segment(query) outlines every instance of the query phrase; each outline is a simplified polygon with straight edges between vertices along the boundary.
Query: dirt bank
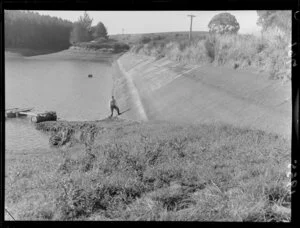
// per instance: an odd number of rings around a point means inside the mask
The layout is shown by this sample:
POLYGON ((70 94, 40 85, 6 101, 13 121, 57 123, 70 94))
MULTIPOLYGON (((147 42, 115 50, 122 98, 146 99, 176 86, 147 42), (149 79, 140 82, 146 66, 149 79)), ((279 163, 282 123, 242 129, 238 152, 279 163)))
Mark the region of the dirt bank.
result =
POLYGON ((260 75, 245 71, 239 70, 234 70, 222 67, 202 66, 184 65, 173 62, 164 58, 157 60, 151 57, 127 53, 118 59, 118 63, 125 74, 124 78, 129 78, 134 86, 136 96, 135 101, 141 113, 144 112, 148 120, 162 120, 179 122, 198 123, 205 123, 220 122, 230 124, 239 127, 246 127, 258 129, 283 135, 290 137, 291 121, 291 84, 268 79, 266 75, 260 75))

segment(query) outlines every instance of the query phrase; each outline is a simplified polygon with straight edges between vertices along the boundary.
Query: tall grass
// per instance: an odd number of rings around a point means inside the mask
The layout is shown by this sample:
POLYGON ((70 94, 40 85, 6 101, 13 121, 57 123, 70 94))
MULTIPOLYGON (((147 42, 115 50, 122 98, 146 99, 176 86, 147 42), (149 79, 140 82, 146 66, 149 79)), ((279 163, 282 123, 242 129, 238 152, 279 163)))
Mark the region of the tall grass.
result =
POLYGON ((290 34, 284 33, 277 29, 270 29, 258 37, 251 35, 204 35, 194 38, 192 42, 188 41, 187 37, 178 36, 171 40, 161 38, 159 43, 148 37, 148 40, 144 37, 142 42, 132 48, 131 51, 137 53, 159 57, 167 57, 172 60, 185 63, 198 64, 205 64, 209 62, 217 66, 228 66, 234 69, 242 69, 246 68, 255 69, 259 72, 264 72, 269 74, 271 79, 280 79, 291 80, 291 64, 289 54, 288 56, 290 41, 290 34))
POLYGON ((291 197, 287 185, 289 181, 286 176, 287 166, 290 162, 290 148, 289 141, 279 136, 259 131, 236 128, 226 125, 195 125, 191 126, 165 123, 123 123, 107 129, 105 134, 97 134, 94 143, 88 147, 80 145, 66 149, 42 159, 35 162, 34 171, 30 157, 20 165, 17 160, 10 160, 6 163, 9 168, 6 201, 12 209, 15 204, 14 214, 18 219, 95 220, 175 220, 200 221, 289 221, 291 197), (33 200, 35 192, 45 194, 36 199, 37 204, 25 203, 27 198, 33 200), (17 165, 22 171, 22 176, 15 175, 17 165), (22 185, 27 191, 19 190, 22 185))

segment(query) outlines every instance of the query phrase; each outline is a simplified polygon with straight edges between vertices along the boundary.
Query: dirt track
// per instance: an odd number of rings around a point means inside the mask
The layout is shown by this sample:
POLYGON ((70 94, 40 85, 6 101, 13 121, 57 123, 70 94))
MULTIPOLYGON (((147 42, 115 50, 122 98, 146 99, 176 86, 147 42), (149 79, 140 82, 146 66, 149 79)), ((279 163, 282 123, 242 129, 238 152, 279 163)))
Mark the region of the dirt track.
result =
MULTIPOLYGON (((127 82, 127 89, 132 90, 128 84, 132 84, 135 88, 134 96, 131 96, 131 102, 135 103, 135 107, 139 114, 145 112, 147 120, 163 120, 181 122, 207 123, 212 122, 222 122, 231 124, 241 127, 247 127, 264 130, 268 132, 272 132, 290 137, 291 121, 291 83, 284 83, 280 81, 269 80, 267 76, 239 70, 235 70, 221 67, 181 65, 170 61, 164 58, 159 60, 149 57, 125 54, 118 61, 121 70, 133 82, 127 82), (135 97, 138 92, 139 98, 135 97)), ((139 115, 140 119, 145 119, 143 115, 139 115)), ((127 79, 123 78, 123 85, 127 79)))

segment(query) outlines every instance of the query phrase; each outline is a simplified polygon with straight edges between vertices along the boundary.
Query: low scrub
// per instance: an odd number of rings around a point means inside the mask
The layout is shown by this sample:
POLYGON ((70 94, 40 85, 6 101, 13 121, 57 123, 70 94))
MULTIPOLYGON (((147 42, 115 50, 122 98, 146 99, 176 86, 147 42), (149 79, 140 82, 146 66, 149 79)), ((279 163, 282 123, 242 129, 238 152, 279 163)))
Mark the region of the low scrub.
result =
POLYGON ((125 43, 119 42, 113 39, 105 39, 101 38, 90 42, 83 42, 75 44, 74 45, 74 46, 87 49, 98 50, 108 51, 107 50, 114 52, 112 53, 118 53, 129 50, 129 45, 125 43))
MULTIPOLYGON (((31 161, 22 163, 22 176, 14 176, 8 171, 12 185, 7 184, 6 202, 10 202, 10 206, 17 204, 19 211, 27 211, 27 214, 15 211, 19 219, 93 220, 152 220, 217 221, 290 221, 291 196, 287 185, 290 181, 286 176, 287 166, 290 162, 290 143, 287 139, 260 131, 238 128, 226 125, 186 125, 163 123, 147 123, 137 124, 123 123, 111 128, 102 134, 97 134, 93 144, 85 148, 84 143, 59 151, 55 154, 56 160, 45 159, 53 163, 51 170, 46 173, 52 177, 41 182, 37 181, 37 173, 29 172, 32 168, 31 161), (43 192, 48 191, 52 193, 42 197, 43 205, 30 205, 22 203, 33 191, 43 192), (29 188, 24 192, 12 191, 21 186, 32 186, 33 182, 35 187, 29 188)), ((44 173, 45 168, 42 164, 35 167, 40 175, 44 173)), ((12 160, 6 163, 10 171, 16 171, 12 160)), ((50 157, 55 155, 46 154, 50 157)))

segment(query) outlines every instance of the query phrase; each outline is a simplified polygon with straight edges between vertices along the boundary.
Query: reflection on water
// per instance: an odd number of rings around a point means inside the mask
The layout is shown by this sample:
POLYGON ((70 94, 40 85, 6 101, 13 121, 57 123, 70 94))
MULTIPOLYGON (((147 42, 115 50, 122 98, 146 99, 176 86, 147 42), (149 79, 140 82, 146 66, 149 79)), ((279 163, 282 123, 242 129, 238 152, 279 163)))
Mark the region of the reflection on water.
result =
MULTIPOLYGON (((108 105, 111 94, 112 85, 111 68, 108 63, 96 61, 67 60, 51 59, 35 57, 33 58, 19 56, 5 59, 5 99, 6 109, 19 107, 20 108, 34 107, 34 111, 56 111, 59 118, 70 120, 91 120, 106 118, 110 113, 108 105), (93 74, 93 78, 88 78, 88 74, 93 74)), ((6 127, 5 137, 7 150, 11 149, 15 150, 27 148, 45 147, 45 141, 48 146, 48 137, 35 129, 34 125, 30 122, 30 118, 22 118, 6 119, 5 123, 6 127)))

